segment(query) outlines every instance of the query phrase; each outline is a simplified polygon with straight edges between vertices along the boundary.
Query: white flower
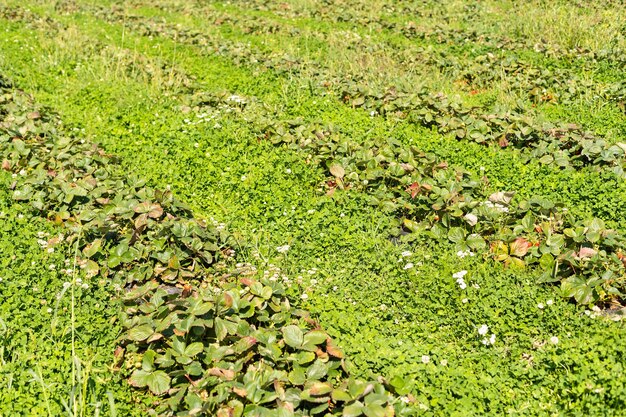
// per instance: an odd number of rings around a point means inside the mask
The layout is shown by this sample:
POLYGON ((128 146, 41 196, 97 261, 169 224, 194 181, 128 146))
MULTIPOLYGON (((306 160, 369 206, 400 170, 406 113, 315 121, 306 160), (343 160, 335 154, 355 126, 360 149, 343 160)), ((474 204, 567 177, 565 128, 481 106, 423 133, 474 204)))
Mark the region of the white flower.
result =
POLYGON ((81 288, 85 289, 89 289, 87 288, 89 287, 87 283, 83 283, 81 286, 81 288))
POLYGON ((280 246, 275 249, 280 253, 285 253, 290 249, 290 245, 286 244, 287 245, 280 246))
POLYGON ((236 95, 230 95, 227 100, 230 101, 237 103, 245 103, 245 99, 243 97, 236 95))
POLYGON ((311 214, 315 213, 316 210, 315 209, 311 209, 307 211, 307 214, 311 214))
POLYGON ((545 307, 543 303, 540 303, 536 306, 540 309, 544 309, 544 307, 545 307))
POLYGON ((495 334, 491 334, 490 339, 491 340, 489 340, 492 345, 495 344, 496 335, 495 334))
POLYGON ((288 174, 291 174, 292 172, 292 170, 288 168, 284 171, 288 174))
POLYGON ((402 257, 408 257, 412 255, 412 252, 408 251, 403 251, 401 254, 402 257))
POLYGON ((457 280, 457 282, 460 288, 461 289, 463 290, 467 288, 467 286, 463 279, 461 278, 457 280))
POLYGON ((404 267, 405 271, 406 270, 410 269, 414 267, 414 264, 412 263, 407 263, 404 267))
POLYGON ((553 336, 549 339, 551 343, 557 345, 559 341, 558 337, 554 336, 553 336))
POLYGON ((52 247, 48 247, 50 248, 47 248, 47 252, 50 253, 52 253, 56 250, 52 247))
POLYGON ((400 400, 403 402, 408 404, 410 400, 409 399, 409 398, 405 396, 401 396, 403 397, 400 397, 400 400))
POLYGON ((466 251, 459 251, 455 254, 460 258, 463 258, 467 256, 473 257, 475 255, 472 251, 468 250, 466 251))
POLYGON ((371 118, 372 117, 376 115, 376 111, 374 110, 373 109, 370 113, 371 118))
POLYGON ((482 336, 486 335, 489 329, 487 325, 485 324, 479 327, 478 332, 481 336, 482 336))
POLYGON ((426 364, 430 362, 430 357, 427 355, 423 355, 421 358, 422 363, 426 364))
POLYGON ((465 299, 462 299, 462 303, 468 303, 469 300, 467 298, 463 298, 465 299))
POLYGON ((548 301, 547 299, 546 304, 549 306, 553 304, 553 300, 551 299, 549 300, 548 301))
POLYGON ((67 288, 71 286, 71 283, 69 282, 64 282, 63 284, 63 288, 67 288))
POLYGON ((479 289, 480 288, 479 284, 475 283, 471 285, 473 286, 472 287, 476 289, 479 289))
POLYGON ((338 286, 333 286, 332 290, 333 288, 333 291, 337 291, 338 290, 338 286))
POLYGON ((53 309, 52 311, 52 308, 48 308, 47 311, 48 313, 52 313, 53 309))
POLYGON ((194 143, 194 147, 197 148, 200 146, 199 143, 194 143))
POLYGON ((53 270, 57 267, 56 266, 55 264, 50 264, 48 268, 50 269, 48 270, 53 270))
POLYGON ((440 363, 441 366, 446 366, 448 365, 448 361, 444 359, 445 360, 441 360, 440 363))
POLYGON ((308 299, 308 294, 304 293, 301 295, 301 299, 304 300, 308 299))
POLYGON ((462 279, 467 273, 467 271, 466 270, 462 270, 453 274, 453 278, 460 279, 462 279))

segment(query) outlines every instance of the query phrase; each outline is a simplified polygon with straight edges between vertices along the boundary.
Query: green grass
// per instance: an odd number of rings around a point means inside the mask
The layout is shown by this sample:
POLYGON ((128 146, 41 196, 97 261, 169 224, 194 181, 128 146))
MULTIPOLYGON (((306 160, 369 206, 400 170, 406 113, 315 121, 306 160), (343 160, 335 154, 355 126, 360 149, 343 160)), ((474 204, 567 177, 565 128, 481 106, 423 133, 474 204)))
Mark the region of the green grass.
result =
MULTIPOLYGON (((123 166, 158 187, 168 185, 201 216, 223 221, 246 246, 241 256, 252 262, 267 261, 283 269, 293 284, 290 295, 294 303, 311 311, 351 358, 351 369, 358 377, 374 373, 392 377, 400 374, 414 381, 413 392, 428 415, 620 415, 625 405, 623 324, 588 317, 583 309, 560 298, 554 287, 536 285, 533 272, 513 272, 480 257, 459 259, 452 247, 427 241, 397 245, 388 238, 389 214, 367 204, 364 194, 341 192, 330 198, 318 190, 326 174, 300 153, 259 139, 253 125, 245 120, 249 114, 214 110, 212 122, 194 124, 197 115, 180 111, 191 93, 183 86, 185 78, 196 79, 196 89, 250 96, 287 118, 298 117, 340 125, 342 134, 359 142, 391 136, 431 151, 457 165, 479 172, 482 166, 494 189, 516 190, 522 197, 538 194, 561 198, 579 216, 595 215, 622 229, 626 224, 618 212, 625 198, 623 180, 589 170, 573 172, 523 162, 518 153, 460 142, 391 118, 371 118, 367 113, 341 104, 334 97, 319 97, 303 87, 307 81, 249 66, 237 66, 224 57, 204 55, 200 49, 161 38, 148 39, 88 15, 53 15, 70 28, 59 33, 2 20, 3 38, 0 42, 0 70, 60 114, 68 131, 78 131, 121 157, 123 166), (485 323, 498 337, 494 347, 482 346, 477 329, 485 323), (468 269, 468 281, 480 287, 461 292, 451 274, 468 269), (287 244, 292 247, 286 255, 277 254, 276 247, 287 244), (556 345, 548 341, 554 335, 560 340, 556 345), (147 77, 147 67, 158 68, 147 77)), ((69 401, 71 362, 67 314, 59 314, 56 328, 41 298, 51 304, 66 278, 46 266, 71 258, 71 247, 48 255, 36 245, 36 232, 53 229, 48 223, 16 218, 23 210, 9 199, 7 177, 3 182, 0 211, 8 212, 0 244, 17 258, 2 264, 2 315, 7 330, 0 324, 2 385, 13 387, 0 395, 6 416, 21 412, 47 415, 47 397, 54 415, 62 413, 61 400, 69 401), (30 368, 36 372, 40 364, 44 385, 31 382, 30 368), (28 308, 20 319, 12 312, 27 304, 28 308), (48 298, 32 293, 35 284, 48 298)), ((94 365, 88 379, 89 404, 101 401, 103 413, 110 413, 106 391, 112 391, 119 416, 139 412, 126 385, 110 371, 117 329, 112 323, 117 313, 111 289, 92 282, 93 292, 79 293, 77 309, 78 358, 94 365)), ((541 109, 548 117, 594 126, 612 126, 623 137, 623 116, 610 106, 595 108, 590 122, 585 102, 578 108, 548 107, 541 109)), ((574 41, 569 31, 553 38, 567 46, 574 41)), ((291 47, 289 39, 280 39, 267 48, 291 47)), ((69 307, 66 294, 56 312, 69 307)), ((258 41, 239 33, 236 39, 258 41)), ((182 16, 181 24, 198 21, 182 16)), ((40 13, 53 13, 46 4, 40 13)), ((91 404, 83 414, 96 410, 91 404)), ((144 4, 146 14, 155 13, 144 4)))

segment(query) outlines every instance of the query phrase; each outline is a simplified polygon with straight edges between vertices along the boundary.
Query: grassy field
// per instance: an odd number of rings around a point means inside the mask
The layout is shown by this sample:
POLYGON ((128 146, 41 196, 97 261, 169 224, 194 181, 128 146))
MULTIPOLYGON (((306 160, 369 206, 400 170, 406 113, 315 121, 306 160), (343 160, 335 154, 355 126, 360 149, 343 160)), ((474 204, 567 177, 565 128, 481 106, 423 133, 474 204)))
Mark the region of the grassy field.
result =
MULTIPOLYGON (((620 237, 614 247, 590 237, 586 247, 607 256, 589 267, 577 265, 558 282, 560 248, 547 244, 557 262, 552 284, 541 281, 544 256, 531 261, 508 247, 498 263, 498 244, 515 242, 511 227, 476 229, 464 205, 501 191, 514 191, 513 205, 537 195, 568 208, 562 218, 550 211, 550 224, 576 224, 596 218, 623 234, 626 225, 622 212, 626 196, 623 167, 626 132, 626 13, 620 2, 394 1, 185 2, 177 1, 6 1, 0 7, 0 75, 60 120, 58 134, 93 142, 120 158, 114 171, 130 187, 140 178, 156 189, 169 189, 200 219, 226 226, 236 254, 230 269, 252 264, 259 275, 283 281, 290 305, 309 312, 346 355, 349 374, 368 381, 381 374, 410 407, 403 415, 449 416, 510 415, 620 416, 626 408, 626 328, 620 314, 626 282, 623 264, 608 264, 622 254, 620 237), (460 194, 462 216, 450 217, 443 238, 435 233, 441 214, 408 201, 413 183, 379 162, 400 159, 413 147, 435 156, 436 164, 411 156, 429 168, 412 167, 452 194, 441 193, 447 204, 460 194), (488 243, 474 245, 468 240, 475 229, 488 243), (600 282, 594 278, 608 271, 614 274, 600 282), (514 268, 519 258, 526 268, 514 268)), ((144 415, 162 404, 166 401, 126 381, 145 346, 124 342, 129 311, 121 302, 118 275, 75 275, 78 243, 51 238, 72 233, 42 210, 11 198, 21 174, 2 171, 0 193, 0 415, 144 415), (123 366, 116 355, 123 344, 128 353, 123 366)), ((392 414, 372 408, 362 411, 367 417, 392 414)), ((246 407, 246 415, 279 415, 246 407)), ((309 409, 297 409, 296 415, 315 414, 309 409)), ((8 127, 0 126, 8 144, 8 127)), ((187 411, 196 404, 187 398, 187 411)))

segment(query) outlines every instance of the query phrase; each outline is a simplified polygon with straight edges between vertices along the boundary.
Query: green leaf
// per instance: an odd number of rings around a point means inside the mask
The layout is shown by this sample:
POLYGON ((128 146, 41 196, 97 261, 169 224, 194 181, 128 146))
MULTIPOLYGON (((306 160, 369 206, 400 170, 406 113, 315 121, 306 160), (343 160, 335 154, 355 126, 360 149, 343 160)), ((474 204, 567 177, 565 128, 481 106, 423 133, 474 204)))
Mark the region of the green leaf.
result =
POLYGON ((171 378, 163 371, 155 371, 147 376, 147 384, 150 391, 156 395, 160 395, 168 391, 170 387, 171 378))
POLYGON ((129 339, 136 341, 143 341, 149 338, 154 332, 152 325, 145 324, 133 328, 129 330, 128 335, 129 339))
POLYGON ((192 357, 202 352, 204 348, 204 345, 200 342, 194 342, 187 346, 184 352, 186 356, 192 357))
POLYGON ((92 243, 88 244, 83 250, 83 255, 84 253, 85 257, 90 258, 93 256, 100 250, 102 242, 102 239, 95 239, 92 243))
POLYGON ((368 417, 385 417, 386 413, 385 409, 381 406, 377 404, 367 404, 363 409, 363 413, 368 417))
POLYGON ((345 407, 342 414, 343 417, 357 417, 362 415, 363 413, 363 404, 357 401, 355 403, 345 407))
POLYGON ((298 326, 294 325, 291 325, 284 327, 282 331, 285 342, 289 346, 297 349, 301 347, 304 340, 304 336, 302 330, 298 326))
POLYGON ((459 243, 464 241, 465 239, 465 232, 462 228, 458 227, 451 227, 448 233, 448 238, 451 242, 455 243, 459 243))

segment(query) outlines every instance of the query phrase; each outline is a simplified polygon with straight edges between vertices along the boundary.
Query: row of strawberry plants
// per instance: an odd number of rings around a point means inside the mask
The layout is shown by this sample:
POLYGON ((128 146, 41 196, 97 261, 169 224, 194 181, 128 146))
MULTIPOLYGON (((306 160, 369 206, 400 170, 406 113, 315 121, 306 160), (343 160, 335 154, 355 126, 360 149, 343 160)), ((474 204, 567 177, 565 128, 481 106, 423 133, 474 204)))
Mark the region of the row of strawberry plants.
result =
MULTIPOLYGON (((616 102, 623 107, 624 101, 623 92, 626 86, 623 81, 604 84, 581 79, 576 70, 565 68, 542 68, 526 62, 519 57, 504 53, 483 53, 471 58, 459 57, 448 49, 434 48, 424 46, 404 45, 400 51, 383 37, 373 42, 357 36, 351 48, 368 50, 374 53, 381 51, 390 56, 400 68, 415 68, 416 65, 436 68, 455 80, 467 84, 465 89, 473 93, 478 89, 487 88, 497 82, 506 82, 509 89, 522 92, 534 103, 547 102, 569 103, 584 95, 593 94, 608 102, 616 102)), ((198 8, 192 7, 194 15, 202 16, 203 20, 219 26, 224 25, 248 35, 263 35, 279 33, 283 36, 299 36, 303 30, 307 37, 315 37, 321 43, 326 42, 327 33, 312 29, 302 29, 284 22, 264 16, 241 16, 204 6, 198 8)), ((594 70, 590 62, 586 62, 582 69, 587 72, 594 70)), ((191 13, 186 9, 173 7, 180 13, 191 13)), ((95 13, 101 16, 105 14, 105 8, 94 8, 101 10, 95 13)), ((165 11, 171 13, 169 4, 165 11)), ((361 74, 356 74, 356 78, 361 78, 361 74)))
POLYGON ((373 114, 403 116, 418 125, 436 129, 443 134, 452 134, 461 139, 503 147, 516 147, 524 150, 524 156, 529 159, 537 159, 542 163, 565 167, 596 166, 600 169, 608 169, 622 177, 626 151, 626 144, 613 144, 575 125, 562 123, 557 124, 539 121, 535 114, 529 114, 527 109, 500 111, 485 114, 486 109, 466 106, 440 93, 433 93, 424 88, 420 91, 403 91, 395 87, 384 90, 374 90, 358 82, 337 77, 331 81, 323 66, 315 66, 281 55, 269 55, 243 44, 209 36, 201 32, 137 16, 130 16, 117 9, 93 8, 92 12, 98 17, 114 23, 122 23, 143 36, 160 36, 200 47, 205 53, 226 56, 241 65, 259 65, 280 73, 303 74, 305 68, 318 68, 317 74, 306 74, 313 78, 312 83, 322 89, 329 90, 349 105, 362 108, 373 114))
MULTIPOLYGON (((462 13, 457 13, 455 17, 467 24, 468 28, 457 28, 447 24, 450 20, 450 11, 440 2, 419 2, 412 4, 393 2, 385 4, 377 14, 373 16, 371 6, 367 3, 337 2, 332 5, 322 4, 318 7, 292 7, 288 5, 258 0, 239 6, 261 11, 269 11, 283 17, 294 19, 313 19, 340 24, 348 24, 365 27, 373 31, 384 31, 394 34, 399 34, 410 40, 420 39, 453 46, 470 45, 490 50, 494 53, 501 50, 518 51, 534 51, 553 58, 573 60, 604 61, 618 65, 626 62, 626 51, 619 46, 619 41, 623 41, 623 35, 613 39, 600 50, 592 50, 581 47, 567 47, 554 43, 536 43, 531 38, 511 37, 493 32, 492 27, 485 25, 484 29, 475 24, 478 15, 485 12, 481 10, 482 4, 466 4, 462 13), (417 24, 415 20, 426 20, 425 24, 417 24)), ((206 9, 200 5, 194 12, 206 9)), ((594 4, 589 4, 584 7, 602 6, 594 4)))
POLYGON ((558 283, 564 296, 583 304, 597 303, 606 304, 622 300, 626 289, 626 272, 624 266, 626 242, 619 232, 606 228, 603 221, 597 218, 577 219, 561 204, 541 197, 534 197, 525 201, 513 201, 514 192, 489 190, 487 179, 472 174, 461 168, 450 166, 436 156, 393 140, 359 143, 352 141, 335 128, 317 123, 308 123, 302 120, 286 120, 282 114, 270 112, 250 98, 238 97, 236 101, 228 94, 212 94, 202 93, 192 97, 189 108, 199 114, 215 108, 224 109, 253 124, 261 137, 278 145, 287 146, 306 155, 309 161, 326 167, 329 176, 324 184, 327 194, 333 194, 341 190, 365 193, 371 204, 394 214, 397 219, 391 233, 410 241, 421 235, 454 243, 460 253, 480 253, 509 267, 536 268, 540 275, 539 281, 558 283))
MULTIPOLYGON (((439 94, 433 94, 424 89, 416 97, 408 91, 398 92, 396 88, 383 90, 363 88, 366 82, 354 82, 340 79, 327 84, 333 86, 333 91, 343 94, 344 99, 354 98, 349 104, 365 107, 374 112, 399 112, 404 115, 411 112, 417 113, 416 122, 429 127, 435 127, 443 133, 455 132, 458 138, 468 138, 480 143, 490 143, 502 146, 531 147, 529 157, 538 158, 543 163, 561 166, 593 164, 614 166, 614 170, 619 176, 622 172, 621 166, 616 166, 624 153, 623 146, 612 146, 575 126, 568 125, 554 126, 550 124, 530 123, 530 119, 522 116, 527 110, 494 113, 485 115, 482 108, 467 108, 457 103, 450 103, 447 98, 439 94)), ((589 94, 589 87, 594 87, 597 95, 609 101, 615 101, 623 107, 625 86, 622 81, 602 86, 590 85, 575 77, 569 70, 536 68, 522 61, 505 56, 488 54, 480 57, 477 61, 467 65, 445 51, 422 50, 420 54, 400 54, 397 61, 410 66, 418 63, 436 66, 453 77, 467 83, 471 89, 488 87, 494 80, 494 68, 509 77, 510 88, 525 90, 532 101, 539 102, 551 101, 570 102, 581 94, 589 94)), ((110 21, 119 22, 122 14, 125 21, 138 21, 130 27, 150 35, 159 35, 216 48, 217 41, 194 31, 186 31, 170 25, 148 23, 149 28, 141 27, 141 18, 125 15, 122 10, 99 7, 86 7, 96 15, 110 21)), ((284 59, 273 59, 236 42, 221 42, 220 52, 236 56, 232 59, 239 60, 248 56, 252 62, 260 62, 275 70, 302 73, 302 69, 314 67, 309 63, 284 59)), ((33 13, 17 8, 6 8, 3 13, 6 18, 30 21, 38 19, 33 13)), ((236 19, 232 21, 253 31, 255 26, 277 30, 281 27, 262 22, 249 29, 249 20, 236 19)), ((220 13, 213 17, 222 24, 229 17, 220 13)), ((328 74, 323 72, 317 81, 328 80, 328 74)))
POLYGON ((313 156, 314 161, 328 168, 329 179, 326 185, 332 194, 337 189, 353 189, 365 192, 373 204, 398 215, 397 233, 423 234, 455 243, 460 252, 483 252, 506 265, 515 267, 536 266, 541 275, 539 281, 560 283, 563 296, 572 297, 579 303, 611 302, 623 298, 626 291, 626 272, 624 268, 626 241, 620 233, 606 228, 602 220, 595 218, 578 221, 560 204, 541 197, 534 197, 526 201, 512 202, 514 192, 489 192, 485 179, 471 174, 461 168, 452 167, 435 156, 392 140, 381 143, 357 144, 321 126, 296 121, 272 124, 265 129, 265 136, 275 143, 282 143, 313 156))
MULTIPOLYGON (((115 353, 116 365, 126 367, 131 385, 147 388, 159 398, 155 400, 156 411, 164 414, 237 416, 296 415, 390 416, 409 414, 411 398, 393 395, 394 388, 383 380, 359 381, 350 378, 346 370, 343 355, 330 338, 306 313, 291 306, 280 283, 231 270, 236 254, 230 247, 232 240, 221 227, 194 217, 188 208, 173 197, 172 193, 145 186, 141 179, 126 176, 115 158, 93 144, 61 133, 59 120, 32 102, 31 98, 5 82, 0 80, 0 157, 3 169, 14 173, 15 182, 11 185, 15 199, 30 203, 35 212, 66 228, 69 234, 68 238, 80 251, 76 261, 86 278, 99 276, 118 284, 125 307, 122 322, 125 332, 115 353)), ((397 386, 398 391, 405 394, 403 386, 397 386)))

